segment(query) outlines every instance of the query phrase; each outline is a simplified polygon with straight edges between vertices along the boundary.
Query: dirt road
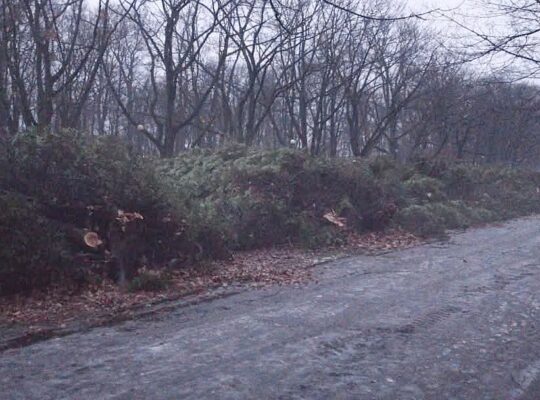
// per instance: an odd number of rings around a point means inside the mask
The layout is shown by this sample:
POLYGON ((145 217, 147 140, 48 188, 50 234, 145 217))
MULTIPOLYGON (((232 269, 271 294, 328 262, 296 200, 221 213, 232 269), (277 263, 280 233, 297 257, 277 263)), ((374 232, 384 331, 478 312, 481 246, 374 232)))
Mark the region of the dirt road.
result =
POLYGON ((353 257, 319 266, 318 281, 301 288, 283 287, 246 292, 225 298, 178 309, 145 321, 135 321, 50 340, 0 354, 0 399, 393 399, 540 399, 540 216, 513 221, 500 227, 481 228, 453 235, 448 243, 426 245, 373 257, 367 256, 353 257))

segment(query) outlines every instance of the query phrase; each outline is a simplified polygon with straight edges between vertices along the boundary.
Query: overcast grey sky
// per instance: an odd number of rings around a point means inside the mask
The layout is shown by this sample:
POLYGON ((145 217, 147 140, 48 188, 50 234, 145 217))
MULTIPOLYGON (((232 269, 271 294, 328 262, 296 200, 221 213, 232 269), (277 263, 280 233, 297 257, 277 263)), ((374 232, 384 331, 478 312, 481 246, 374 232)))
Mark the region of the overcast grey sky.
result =
POLYGON ((416 11, 423 11, 436 8, 441 8, 448 9, 462 6, 466 6, 472 4, 473 2, 469 0, 411 0, 407 0, 406 3, 412 8, 416 11))
MULTIPOLYGON (((498 27, 499 32, 504 29, 507 21, 503 18, 488 18, 489 12, 485 5, 486 0, 400 0, 404 7, 403 14, 414 13, 424 13, 430 11, 437 11, 424 16, 424 21, 419 22, 434 29, 437 33, 437 39, 449 47, 459 47, 464 43, 470 43, 474 41, 473 35, 470 34, 451 21, 453 19, 468 27, 485 33, 492 32, 498 27)), ((87 0, 89 4, 96 5, 99 0, 87 0)), ((479 64, 486 66, 488 60, 482 59, 479 64)), ((390 3, 394 0, 388 0, 390 3)))
MULTIPOLYGON (((496 19, 492 18, 486 18, 487 10, 485 6, 481 6, 487 0, 387 0, 391 3, 402 3, 405 9, 403 13, 423 13, 434 10, 440 11, 424 16, 425 23, 440 31, 445 35, 461 37, 462 38, 467 36, 466 32, 458 28, 457 25, 451 22, 450 18, 459 21, 465 25, 484 30, 493 25, 503 26, 505 21, 500 18, 496 19)), ((98 4, 99 0, 85 0, 90 4, 94 6, 98 4)))
MULTIPOLYGON (((470 5, 475 3, 475 0, 402 0, 412 12, 423 12, 429 10, 438 8, 443 9, 451 9, 457 7, 465 8, 470 5)), ((99 0, 86 0, 91 4, 97 4, 99 0)))
MULTIPOLYGON (((405 12, 417 13, 421 13, 433 10, 439 10, 444 11, 444 14, 461 21, 474 21, 476 16, 481 15, 483 11, 480 5, 483 0, 397 0, 405 5, 405 12)), ((454 31, 456 27, 451 25, 442 15, 436 13, 431 15, 425 16, 429 23, 436 27, 450 28, 454 31)), ((89 3, 96 6, 99 0, 87 0, 89 3)), ((393 2, 393 0, 388 1, 393 2)))
POLYGON ((482 0, 403 0, 410 12, 417 13, 427 12, 432 10, 439 11, 424 17, 435 26, 445 28, 449 28, 453 31, 457 31, 457 26, 451 23, 449 18, 452 18, 476 29, 486 27, 497 22, 490 18, 486 18, 489 12, 482 0))
MULTIPOLYGON (((453 10, 457 12, 466 12, 472 10, 478 4, 478 0, 401 0, 405 5, 408 10, 412 12, 417 13, 425 12, 429 10, 439 9, 444 10, 453 10)), ((87 0, 89 4, 96 5, 99 0, 87 0)))

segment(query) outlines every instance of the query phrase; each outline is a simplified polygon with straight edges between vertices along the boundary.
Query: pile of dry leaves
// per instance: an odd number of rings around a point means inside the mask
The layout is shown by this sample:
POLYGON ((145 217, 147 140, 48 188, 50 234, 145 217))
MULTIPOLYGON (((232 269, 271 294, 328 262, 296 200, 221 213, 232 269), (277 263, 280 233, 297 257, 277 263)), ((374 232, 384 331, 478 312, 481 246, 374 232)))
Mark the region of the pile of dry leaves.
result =
POLYGON ((417 236, 407 232, 399 230, 391 230, 393 231, 381 232, 373 232, 360 235, 351 232, 348 240, 347 249, 351 251, 358 251, 369 254, 382 252, 397 249, 402 249, 418 245, 422 242, 417 236))
MULTIPOLYGON (((312 276, 312 268, 324 254, 311 252, 295 248, 284 247, 236 253, 231 261, 215 262, 202 266, 167 272, 167 285, 164 290, 156 292, 130 292, 124 291, 108 281, 88 286, 82 291, 72 292, 58 288, 28 296, 20 296, 0 299, 0 326, 23 325, 28 332, 54 328, 64 328, 72 323, 95 325, 120 318, 125 319, 144 309, 189 295, 200 294, 219 287, 242 286, 261 287, 278 284, 303 284, 309 282, 312 276)), ((419 240, 410 234, 399 231, 382 233, 372 233, 361 235, 351 234, 349 244, 339 249, 332 249, 330 253, 337 254, 352 253, 356 252, 369 253, 408 247, 418 244, 419 240)))

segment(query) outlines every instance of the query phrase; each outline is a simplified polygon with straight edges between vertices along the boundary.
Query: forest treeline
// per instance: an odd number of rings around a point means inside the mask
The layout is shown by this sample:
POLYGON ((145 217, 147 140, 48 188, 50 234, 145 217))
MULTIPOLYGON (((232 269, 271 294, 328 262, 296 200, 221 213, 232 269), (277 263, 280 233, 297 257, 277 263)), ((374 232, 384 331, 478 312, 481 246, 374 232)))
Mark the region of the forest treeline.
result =
POLYGON ((220 148, 232 143, 268 149, 283 147, 301 148, 313 155, 339 156, 384 154, 401 161, 438 156, 469 160, 478 163, 491 162, 535 165, 539 151, 539 87, 525 81, 508 84, 501 76, 482 76, 441 45, 439 34, 426 26, 419 18, 392 18, 405 14, 402 8, 387 0, 373 0, 361 3, 308 0, 157 0, 100 0, 91 4, 84 0, 0 0, 0 137, 9 138, 24 130, 49 131, 71 130, 90 136, 117 136, 125 139, 137 152, 171 157, 192 148, 220 148))

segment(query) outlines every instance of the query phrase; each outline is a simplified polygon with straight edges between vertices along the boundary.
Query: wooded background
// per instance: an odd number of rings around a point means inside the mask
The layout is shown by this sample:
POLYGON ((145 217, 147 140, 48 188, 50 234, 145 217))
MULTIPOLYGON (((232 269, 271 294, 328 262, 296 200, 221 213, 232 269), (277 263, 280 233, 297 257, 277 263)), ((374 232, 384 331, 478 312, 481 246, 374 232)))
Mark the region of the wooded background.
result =
POLYGON ((387 0, 372 0, 363 2, 300 0, 122 0, 115 2, 101 0, 91 8, 85 0, 0 0, 0 135, 7 139, 26 129, 41 131, 70 129, 77 135, 106 135, 123 137, 139 152, 169 157, 191 148, 217 148, 233 142, 261 148, 291 147, 304 149, 313 155, 340 156, 367 156, 375 153, 386 154, 402 162, 419 156, 456 158, 474 161, 537 165, 540 146, 540 90, 531 80, 510 81, 505 74, 484 76, 462 61, 501 52, 526 61, 532 75, 537 71, 536 42, 540 4, 518 1, 490 5, 508 15, 513 30, 495 38, 476 32, 474 27, 462 27, 477 40, 477 46, 461 53, 443 46, 438 33, 422 23, 423 16, 411 16, 387 0))

